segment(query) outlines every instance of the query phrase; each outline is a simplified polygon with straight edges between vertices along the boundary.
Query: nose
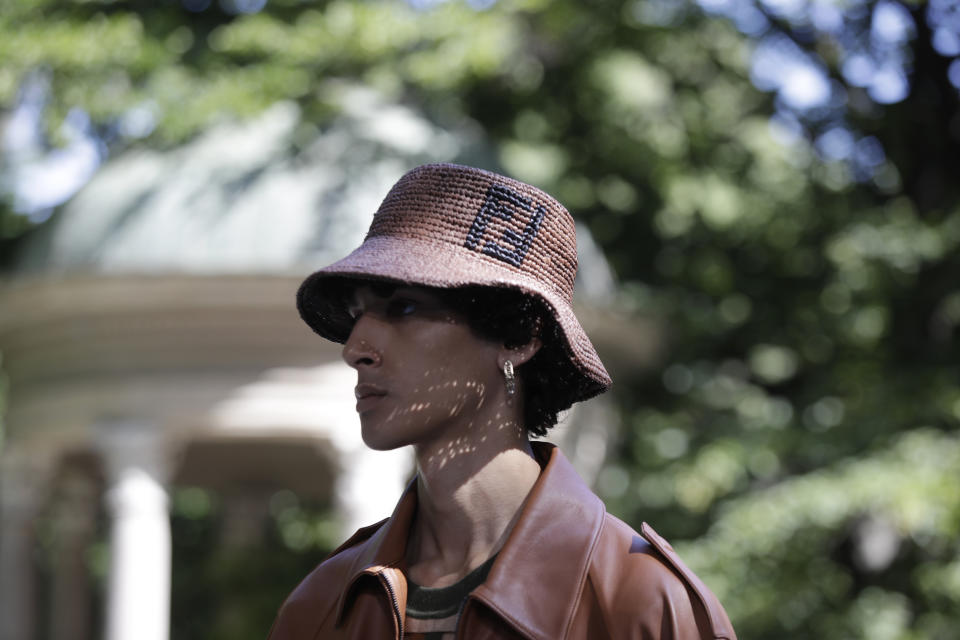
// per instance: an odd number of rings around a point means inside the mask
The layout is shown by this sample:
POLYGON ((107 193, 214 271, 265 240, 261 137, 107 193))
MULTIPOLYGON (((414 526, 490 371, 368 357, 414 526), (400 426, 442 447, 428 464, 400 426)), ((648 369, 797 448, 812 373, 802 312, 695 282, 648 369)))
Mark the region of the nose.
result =
POLYGON ((361 315, 356 321, 342 349, 342 358, 350 366, 356 369, 366 366, 371 367, 379 366, 383 360, 380 350, 374 345, 372 333, 375 333, 371 324, 374 320, 368 315, 361 315))

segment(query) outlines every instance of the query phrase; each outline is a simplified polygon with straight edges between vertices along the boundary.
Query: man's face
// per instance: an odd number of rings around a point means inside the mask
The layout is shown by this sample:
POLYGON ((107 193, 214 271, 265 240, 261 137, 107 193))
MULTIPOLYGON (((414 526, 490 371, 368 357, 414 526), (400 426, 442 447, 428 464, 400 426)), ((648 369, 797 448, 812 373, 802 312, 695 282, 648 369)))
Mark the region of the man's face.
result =
POLYGON ((349 309, 356 321, 343 348, 343 359, 358 372, 357 405, 364 442, 373 449, 391 449, 408 444, 427 445, 451 438, 454 433, 464 435, 472 428, 480 429, 487 425, 472 424, 476 413, 490 398, 493 385, 503 384, 497 360, 500 345, 476 336, 462 318, 444 306, 437 296, 423 288, 399 287, 383 295, 366 285, 355 290, 349 309))

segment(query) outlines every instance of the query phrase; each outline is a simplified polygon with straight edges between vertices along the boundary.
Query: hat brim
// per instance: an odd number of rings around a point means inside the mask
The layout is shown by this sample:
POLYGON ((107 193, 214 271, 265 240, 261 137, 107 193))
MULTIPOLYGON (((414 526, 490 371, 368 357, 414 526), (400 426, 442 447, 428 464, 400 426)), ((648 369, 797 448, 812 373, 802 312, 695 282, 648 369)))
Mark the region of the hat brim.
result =
POLYGON ((419 239, 379 236, 367 238, 363 244, 346 257, 310 275, 301 285, 297 294, 297 306, 302 319, 319 335, 334 342, 345 343, 353 323, 333 282, 339 279, 348 278, 389 281, 407 285, 449 288, 480 286, 515 289, 540 299, 551 311, 563 336, 571 365, 583 379, 581 390, 573 401, 583 400, 603 392, 610 386, 611 380, 592 344, 565 297, 541 282, 480 253, 442 243, 431 242, 419 239))

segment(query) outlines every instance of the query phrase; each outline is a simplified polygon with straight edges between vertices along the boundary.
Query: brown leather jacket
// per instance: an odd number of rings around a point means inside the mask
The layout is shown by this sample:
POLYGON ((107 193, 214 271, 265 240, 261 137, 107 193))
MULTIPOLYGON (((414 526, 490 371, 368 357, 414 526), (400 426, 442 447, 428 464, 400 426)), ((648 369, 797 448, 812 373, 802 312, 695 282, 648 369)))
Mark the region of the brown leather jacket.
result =
MULTIPOLYGON (((539 640, 619 638, 677 640, 714 638, 736 640, 730 621, 716 598, 680 560, 668 543, 644 523, 640 534, 606 512, 602 501, 591 492, 559 450, 545 443, 534 443, 535 452, 544 468, 515 526, 484 583, 471 593, 461 612, 457 638, 472 639, 522 638, 539 640)), ((402 635, 406 605, 406 583, 403 572, 407 536, 416 508, 416 490, 413 482, 388 520, 360 530, 314 570, 286 599, 271 630, 269 640, 362 639, 399 639, 402 635)))

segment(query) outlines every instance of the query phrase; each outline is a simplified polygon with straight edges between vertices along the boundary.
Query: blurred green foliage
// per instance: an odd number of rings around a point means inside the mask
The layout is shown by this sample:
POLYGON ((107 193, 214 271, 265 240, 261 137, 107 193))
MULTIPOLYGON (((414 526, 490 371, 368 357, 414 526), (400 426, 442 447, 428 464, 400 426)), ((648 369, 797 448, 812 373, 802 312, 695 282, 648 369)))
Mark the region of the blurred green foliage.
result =
POLYGON ((186 640, 257 640, 264 637, 285 595, 340 542, 336 537, 338 530, 329 505, 304 505, 291 492, 280 492, 271 497, 269 517, 253 548, 248 540, 245 544, 229 544, 223 537, 223 499, 199 487, 183 487, 174 491, 172 503, 172 523, 174 562, 172 585, 171 637, 186 640))
MULTIPOLYGON (((421 110, 440 125, 474 121, 494 144, 503 169, 557 194, 593 232, 622 282, 625 306, 661 318, 668 331, 667 357, 656 372, 620 375, 615 388, 624 426, 599 486, 611 509, 635 525, 647 519, 669 538, 686 540, 682 552, 719 594, 743 638, 950 638, 960 623, 960 389, 957 364, 960 317, 960 184, 949 178, 960 143, 950 129, 929 124, 958 118, 956 91, 931 110, 930 87, 944 86, 944 66, 921 36, 913 41, 912 95, 889 108, 873 104, 850 116, 850 126, 873 135, 886 153, 873 174, 859 177, 843 161, 823 159, 808 140, 770 126, 773 98, 750 85, 750 41, 725 22, 704 17, 693 5, 679 2, 668 24, 646 19, 646 1, 504 1, 480 12, 458 1, 419 10, 398 2, 309 2, 274 0, 252 16, 224 10, 225 2, 191 13, 178 2, 9 0, 0 18, 0 104, 10 108, 29 74, 44 73, 51 90, 45 115, 52 145, 67 111, 83 107, 110 149, 174 146, 221 118, 246 117, 279 100, 294 100, 318 129, 337 115, 327 89, 336 81, 360 82, 421 110), (135 107, 155 115, 155 126, 144 138, 124 134, 120 124, 135 107)), ((263 579, 261 592, 230 598, 252 575, 304 574, 329 542, 323 518, 276 516, 275 552, 209 559, 211 515, 181 521, 176 578, 185 595, 174 604, 180 622, 175 637, 217 637, 260 625, 296 579, 263 579)), ((7 209, 0 228, 14 228, 7 209)))

